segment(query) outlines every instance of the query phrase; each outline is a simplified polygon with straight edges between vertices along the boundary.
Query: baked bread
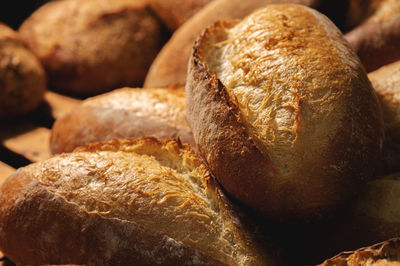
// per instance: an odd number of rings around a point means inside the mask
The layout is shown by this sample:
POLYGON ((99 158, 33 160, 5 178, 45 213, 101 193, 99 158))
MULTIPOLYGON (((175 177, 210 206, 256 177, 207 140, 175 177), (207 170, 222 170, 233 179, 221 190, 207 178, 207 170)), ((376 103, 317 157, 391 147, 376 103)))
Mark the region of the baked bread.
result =
POLYGON ((4 254, 17 264, 45 264, 140 265, 189 265, 193 264, 210 265, 280 265, 267 245, 259 245, 257 234, 247 229, 240 214, 226 198, 210 176, 201 159, 178 141, 170 139, 158 141, 152 137, 132 140, 115 140, 94 144, 79 148, 72 153, 58 155, 48 160, 26 166, 18 170, 7 179, 0 188, 0 248, 4 254))
POLYGON ((227 0, 215 0, 205 7, 178 29, 164 46, 153 62, 148 72, 143 86, 149 88, 176 86, 184 86, 186 81, 187 71, 187 65, 192 49, 194 43, 197 38, 206 27, 218 20, 240 19, 248 15, 256 9, 269 4, 286 2, 303 4, 310 6, 315 6, 320 2, 316 0, 227 0))
POLYGON ((332 258, 325 261, 319 265, 326 266, 357 266, 361 265, 376 266, 396 266, 400 265, 400 238, 394 238, 389 240, 382 242, 369 247, 362 248, 355 251, 347 252, 343 252, 332 258))
POLYGON ((184 143, 188 143, 193 147, 195 146, 194 139, 185 117, 185 100, 183 88, 173 89, 159 88, 161 89, 141 89, 123 88, 101 95, 87 99, 78 106, 62 117, 56 120, 52 128, 50 142, 50 148, 53 153, 70 152, 75 148, 89 143, 113 139, 114 138, 130 138, 148 136, 154 136, 159 138, 174 137, 179 137, 184 143))
POLYGON ((29 50, 26 45, 17 33, 7 26, 0 23, 0 111, 0 120, 11 117, 25 114, 38 106, 42 102, 46 87, 46 78, 45 73, 39 61, 29 50))
POLYGON ((373 0, 363 1, 356 0, 349 1, 350 5, 348 22, 350 27, 358 23, 361 24, 345 35, 345 37, 349 42, 360 58, 368 73, 384 65, 400 60, 400 52, 398 48, 400 47, 400 1, 396 0, 373 0))
POLYGON ((323 223, 306 228, 304 235, 306 235, 301 244, 297 245, 301 247, 301 252, 307 259, 310 264, 314 264, 319 263, 325 259, 345 250, 353 250, 365 246, 369 246, 374 244, 391 238, 400 236, 400 173, 380 177, 379 178, 369 182, 356 199, 351 202, 339 213, 332 219, 323 223))
POLYGON ((98 93, 124 86, 138 86, 142 84, 148 68, 165 41, 165 33, 162 25, 149 9, 146 0, 63 0, 48 2, 31 15, 22 25, 19 30, 33 51, 37 54, 48 73, 51 85, 56 88, 68 92, 83 94, 89 94, 98 93))
POLYGON ((381 103, 382 108, 385 132, 385 139, 383 147, 380 174, 388 174, 400 171, 400 91, 400 61, 396 62, 380 68, 368 74, 370 80, 381 103))
POLYGON ((150 5, 152 9, 163 21, 167 26, 169 30, 173 32, 183 24, 187 20, 200 10, 204 6, 213 1, 214 0, 149 0, 150 5))
POLYGON ((255 12, 239 22, 220 22, 210 27, 199 37, 190 60, 186 88, 186 115, 199 150, 220 183, 234 197, 268 217, 282 221, 307 221, 319 218, 343 203, 371 178, 378 161, 383 140, 383 126, 380 106, 365 72, 357 57, 348 45, 337 28, 322 14, 305 6, 285 4, 268 6, 255 12))

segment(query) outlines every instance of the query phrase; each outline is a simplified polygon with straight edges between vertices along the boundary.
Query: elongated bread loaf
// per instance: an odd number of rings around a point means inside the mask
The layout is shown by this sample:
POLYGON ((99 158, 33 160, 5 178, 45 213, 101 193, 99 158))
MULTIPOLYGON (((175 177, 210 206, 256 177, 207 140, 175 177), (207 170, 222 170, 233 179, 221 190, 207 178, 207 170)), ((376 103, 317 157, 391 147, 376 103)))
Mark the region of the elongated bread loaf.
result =
POLYGON ((267 244, 259 245, 257 234, 247 228, 240 214, 217 187, 200 158, 179 142, 169 139, 159 141, 153 138, 144 138, 133 140, 115 140, 90 145, 77 149, 74 153, 58 155, 50 159, 21 168, 9 177, 0 188, 0 248, 4 254, 17 264, 80 264, 103 265, 193 265, 280 265, 267 244))
POLYGON ((368 76, 371 81, 377 95, 381 103, 383 114, 385 135, 385 139, 383 147, 380 171, 381 174, 388 174, 400 171, 400 94, 400 61, 396 62, 380 68, 368 74, 368 76))
POLYGON ((50 148, 53 153, 69 152, 75 148, 89 143, 107 140, 115 138, 130 138, 148 136, 152 136, 160 138, 173 137, 178 137, 184 142, 190 144, 193 148, 195 144, 191 131, 186 121, 185 114, 185 100, 183 88, 171 89, 164 88, 156 89, 143 89, 123 88, 101 95, 87 99, 81 104, 55 122, 52 129, 50 143, 50 148))
POLYGON ((21 26, 19 31, 42 62, 49 76, 50 84, 57 89, 80 94, 91 94, 98 93, 124 86, 140 86, 152 61, 165 41, 164 28, 148 7, 148 0, 62 0, 47 3, 32 14, 21 26))
POLYGON ((372 246, 359 249, 355 251, 351 251, 343 252, 334 257, 323 262, 320 266, 357 266, 361 265, 376 266, 396 266, 400 265, 400 238, 394 238, 383 242, 376 244, 372 246))
POLYGON ((37 107, 43 99, 46 88, 46 75, 39 61, 29 49, 19 34, 0 22, 0 120, 27 113, 37 107))
POLYGON ((194 47, 194 51, 189 63, 188 79, 186 84, 187 118, 199 149, 222 186, 233 196, 268 217, 284 221, 309 220, 322 216, 331 209, 343 203, 371 178, 379 157, 383 139, 383 126, 380 106, 365 72, 357 57, 336 27, 327 18, 316 11, 303 5, 270 5, 255 12, 240 22, 217 23, 202 34, 194 47))

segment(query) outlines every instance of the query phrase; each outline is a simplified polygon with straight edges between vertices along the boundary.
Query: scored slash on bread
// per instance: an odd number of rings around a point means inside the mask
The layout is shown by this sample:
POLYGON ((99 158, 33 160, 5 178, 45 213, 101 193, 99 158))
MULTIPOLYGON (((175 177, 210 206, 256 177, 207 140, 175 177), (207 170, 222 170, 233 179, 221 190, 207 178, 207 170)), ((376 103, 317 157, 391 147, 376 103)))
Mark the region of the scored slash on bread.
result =
POLYGON ((0 247, 7 257, 20 264, 67 263, 79 263, 120 265, 133 263, 142 265, 167 264, 242 265, 280 265, 268 245, 259 246, 254 240, 258 234, 253 231, 248 230, 232 204, 228 201, 210 176, 201 159, 186 146, 172 139, 158 140, 148 137, 134 140, 115 140, 92 144, 76 149, 73 153, 57 155, 45 161, 29 165, 18 170, 7 179, 0 188, 0 247))
POLYGON ((205 30, 196 43, 189 64, 188 78, 186 84, 187 118, 200 151, 218 180, 232 196, 268 217, 282 221, 307 221, 322 217, 349 199, 372 175, 378 160, 383 140, 383 126, 379 104, 364 70, 357 57, 350 48, 340 32, 324 15, 304 6, 288 5, 270 5, 255 12, 240 22, 223 22, 217 23, 205 30))
POLYGON ((189 59, 193 45, 197 38, 206 27, 220 20, 241 19, 257 9, 269 4, 281 2, 288 2, 306 5, 311 7, 315 7, 319 4, 319 0, 228 0, 214 0, 202 9, 177 30, 169 40, 163 47, 153 62, 148 72, 143 86, 151 88, 157 87, 178 86, 184 86, 186 81, 187 69, 187 63, 189 59))
POLYGON ((87 99, 68 113, 57 120, 52 127, 50 143, 50 147, 53 153, 69 152, 79 146, 94 142, 107 140, 115 138, 130 138, 146 136, 152 136, 160 138, 173 137, 178 137, 185 143, 195 146, 192 134, 185 117, 185 100, 183 88, 167 88, 143 89, 123 88, 101 95, 87 99))

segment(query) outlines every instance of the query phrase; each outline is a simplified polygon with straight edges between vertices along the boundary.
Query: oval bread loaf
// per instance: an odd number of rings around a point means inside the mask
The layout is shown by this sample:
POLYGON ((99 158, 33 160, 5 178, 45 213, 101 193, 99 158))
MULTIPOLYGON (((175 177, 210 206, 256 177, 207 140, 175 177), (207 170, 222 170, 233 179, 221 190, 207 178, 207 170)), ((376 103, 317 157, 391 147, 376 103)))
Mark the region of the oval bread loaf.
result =
POLYGON ((69 92, 84 94, 98 93, 124 86, 140 86, 152 61, 165 41, 164 29, 158 20, 149 9, 146 0, 64 0, 50 2, 44 5, 35 12, 22 24, 19 31, 42 62, 49 75, 50 83, 53 87, 69 92))
POLYGON ((186 84, 187 118, 199 149, 218 180, 230 194, 268 217, 282 221, 309 220, 322 216, 347 200, 350 196, 355 194, 361 185, 371 178, 379 157, 383 139, 383 130, 381 110, 368 78, 356 55, 350 48, 340 32, 327 18, 316 11, 303 5, 270 5, 255 12, 240 22, 217 23, 205 31, 194 46, 194 51, 189 63, 188 79, 186 84))
POLYGON ((64 116, 56 120, 52 128, 50 142, 50 148, 53 153, 70 152, 75 148, 89 143, 107 140, 115 138, 130 138, 148 136, 152 136, 160 138, 172 137, 174 138, 178 137, 185 143, 195 146, 194 139, 185 117, 185 100, 183 88, 171 89, 164 88, 156 89, 141 89, 123 88, 87 99, 82 103, 64 116))
POLYGON ((0 119, 8 118, 19 115, 25 114, 38 106, 43 99, 46 88, 46 76, 42 66, 38 60, 23 41, 19 34, 14 31, 6 25, 0 23, 0 119))
POLYGON ((388 174, 400 171, 400 94, 400 61, 382 67, 368 74, 370 80, 381 104, 382 108, 384 124, 385 138, 383 147, 381 164, 380 169, 380 174, 388 174))
POLYGON ((19 169, 6 180, 0 188, 0 248, 6 256, 18 264, 72 264, 107 265, 193 265, 281 265, 268 245, 259 241, 256 231, 251 231, 243 221, 239 212, 224 196, 210 177, 208 171, 200 158, 179 142, 169 139, 159 141, 153 138, 144 138, 131 140, 116 140, 93 144, 80 148, 69 154, 65 153, 19 169))
POLYGON ((285 2, 302 4, 315 7, 320 2, 316 0, 227 0, 216 0, 205 7, 178 29, 164 46, 153 62, 146 76, 144 87, 152 88, 157 87, 180 86, 185 86, 187 71, 187 63, 189 59, 193 45, 196 39, 207 26, 219 20, 241 19, 251 13, 256 9, 269 4, 285 2))

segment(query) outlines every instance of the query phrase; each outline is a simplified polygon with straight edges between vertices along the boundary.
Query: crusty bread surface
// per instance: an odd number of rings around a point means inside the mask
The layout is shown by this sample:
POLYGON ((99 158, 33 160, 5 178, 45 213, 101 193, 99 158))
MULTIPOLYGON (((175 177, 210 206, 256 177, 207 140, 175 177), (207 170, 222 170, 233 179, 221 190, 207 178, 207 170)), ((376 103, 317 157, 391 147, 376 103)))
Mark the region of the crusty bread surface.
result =
POLYGON ((48 73, 51 86, 64 91, 82 94, 98 93, 124 86, 141 86, 148 68, 165 41, 164 28, 150 10, 146 0, 63 0, 49 2, 33 13, 21 26, 19 31, 42 62, 48 73))
POLYGON ((371 178, 379 157, 383 139, 383 126, 380 107, 366 74, 357 57, 347 44, 339 30, 324 16, 312 9, 303 6, 286 4, 288 5, 270 5, 255 12, 240 22, 217 23, 206 30, 195 44, 193 55, 189 62, 188 79, 186 85, 187 117, 199 149, 222 186, 233 196, 269 217, 283 221, 309 220, 321 217, 344 202, 371 178))
POLYGON ((400 171, 400 91, 400 61, 384 66, 368 74, 368 76, 379 99, 382 107, 385 135, 385 139, 383 147, 380 170, 380 174, 388 174, 400 171))
POLYGON ((372 246, 359 249, 355 251, 349 252, 343 252, 336 256, 332 258, 325 261, 319 265, 326 266, 357 266, 361 265, 376 266, 400 266, 400 238, 394 238, 384 242, 376 244, 372 246))
POLYGON ((73 153, 57 155, 48 160, 33 164, 19 169, 6 180, 0 188, 0 248, 10 259, 18 264, 67 264, 125 265, 129 264, 148 265, 160 264, 169 265, 187 264, 214 265, 274 265, 274 254, 268 251, 267 245, 260 249, 253 240, 256 235, 246 229, 241 219, 211 178, 201 159, 178 141, 167 139, 159 141, 153 138, 148 137, 134 140, 112 140, 107 142, 97 143, 76 149, 73 153))
POLYGON ((178 137, 185 143, 195 146, 192 134, 185 117, 185 105, 184 88, 135 89, 131 88, 123 88, 87 99, 81 104, 59 119, 57 119, 53 126, 50 142, 50 147, 53 153, 70 152, 75 148, 89 143, 107 140, 115 138, 130 138, 146 136, 152 136, 160 138, 173 137, 178 137))
POLYGON ((46 75, 39 61, 29 49, 17 32, 5 25, 0 23, 0 111, 0 119, 8 118, 19 115, 23 115, 37 107, 43 99, 46 88, 46 75))
POLYGON ((206 6, 179 28, 164 46, 153 62, 146 76, 144 87, 150 87, 184 86, 186 81, 187 71, 187 63, 189 59, 194 42, 204 29, 216 21, 220 20, 241 19, 251 13, 256 9, 269 4, 280 3, 296 3, 314 7, 320 2, 316 0, 226 0, 215 0, 206 6))

